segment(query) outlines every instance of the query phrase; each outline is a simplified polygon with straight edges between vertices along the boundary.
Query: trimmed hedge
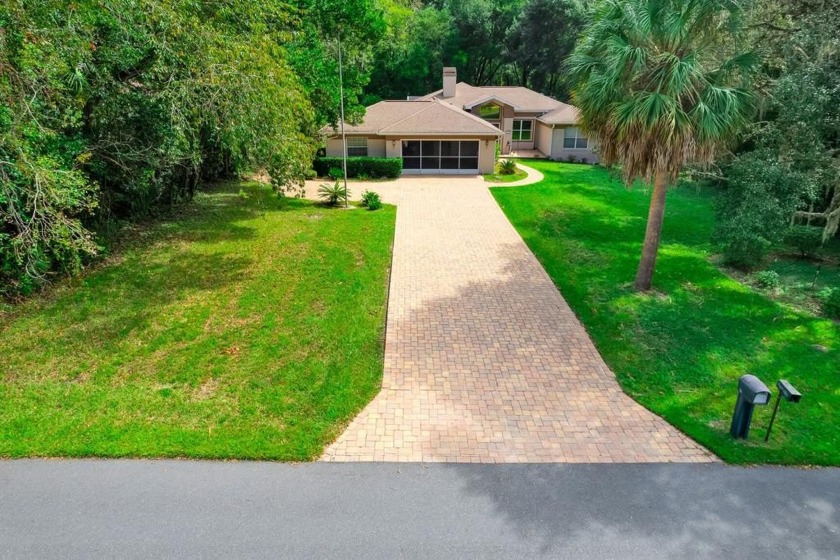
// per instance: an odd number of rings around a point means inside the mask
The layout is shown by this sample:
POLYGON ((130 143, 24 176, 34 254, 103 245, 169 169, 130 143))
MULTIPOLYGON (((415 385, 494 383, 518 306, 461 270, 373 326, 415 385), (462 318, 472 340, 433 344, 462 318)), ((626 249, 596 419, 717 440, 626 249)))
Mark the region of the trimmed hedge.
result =
MULTIPOLYGON (((400 176, 402 171, 402 158, 397 158, 347 157, 347 170, 348 178, 364 177, 373 179, 388 178, 396 178, 400 176)), ((319 157, 314 160, 313 167, 319 177, 325 177, 330 175, 330 169, 343 169, 342 158, 338 157, 319 157)))

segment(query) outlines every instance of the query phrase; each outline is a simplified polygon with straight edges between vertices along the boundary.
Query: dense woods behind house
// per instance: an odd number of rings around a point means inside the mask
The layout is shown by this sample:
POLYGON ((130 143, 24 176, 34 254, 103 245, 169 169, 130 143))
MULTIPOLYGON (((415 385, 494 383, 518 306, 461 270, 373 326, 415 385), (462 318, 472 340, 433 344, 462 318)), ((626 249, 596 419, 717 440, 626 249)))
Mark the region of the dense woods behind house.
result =
MULTIPOLYGON (((350 118, 360 118, 366 106, 378 100, 425 94, 439 88, 442 66, 456 66, 461 80, 476 85, 522 85, 572 103, 575 88, 564 65, 594 9, 605 0, 291 0, 160 1, 146 0, 10 0, 0 5, 0 296, 15 298, 32 292, 58 274, 75 273, 104 253, 122 223, 153 215, 188 201, 208 181, 253 171, 267 171, 278 190, 300 182, 310 169, 319 143, 318 128, 337 121, 339 108, 338 40, 343 46, 346 107, 350 118)), ((728 263, 747 268, 756 266, 780 243, 819 246, 836 237, 840 218, 840 6, 835 2, 768 0, 742 3, 748 36, 744 38, 758 62, 753 80, 759 101, 752 127, 711 168, 694 170, 690 178, 709 182, 720 190, 715 239, 728 263)))

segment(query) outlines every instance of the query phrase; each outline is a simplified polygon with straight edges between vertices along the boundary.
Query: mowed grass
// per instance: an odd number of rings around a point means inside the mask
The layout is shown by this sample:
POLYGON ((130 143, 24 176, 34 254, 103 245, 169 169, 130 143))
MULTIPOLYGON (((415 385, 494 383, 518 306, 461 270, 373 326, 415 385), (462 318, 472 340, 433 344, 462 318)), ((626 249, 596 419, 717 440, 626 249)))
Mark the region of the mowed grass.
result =
POLYGON ((492 183, 506 183, 518 181, 523 179, 527 177, 527 173, 521 169, 517 169, 516 173, 508 175, 500 174, 502 173, 496 173, 483 176, 485 181, 492 183))
POLYGON ((0 308, 0 457, 42 456, 173 457, 308 460, 316 458, 349 420, 375 395, 381 382, 386 298, 396 209, 388 206, 378 211, 329 209, 296 199, 281 204, 266 186, 253 183, 222 185, 198 196, 178 219, 142 230, 111 262, 54 288, 50 293, 19 306, 0 308))
POLYGON ((840 465, 840 325, 774 301, 724 274, 710 262, 710 237, 713 225, 712 192, 700 192, 687 186, 669 192, 661 247, 654 284, 657 292, 646 295, 634 293, 631 288, 640 254, 650 196, 644 188, 629 190, 603 168, 550 162, 528 162, 546 175, 545 181, 531 187, 493 189, 494 196, 580 318, 625 390, 634 398, 725 459, 734 463, 759 463, 840 465), (775 381, 785 377, 804 394, 800 404, 783 403, 769 443, 762 442, 773 406, 757 407, 749 441, 733 441, 728 434, 739 375, 750 372, 760 376, 776 394, 775 381))

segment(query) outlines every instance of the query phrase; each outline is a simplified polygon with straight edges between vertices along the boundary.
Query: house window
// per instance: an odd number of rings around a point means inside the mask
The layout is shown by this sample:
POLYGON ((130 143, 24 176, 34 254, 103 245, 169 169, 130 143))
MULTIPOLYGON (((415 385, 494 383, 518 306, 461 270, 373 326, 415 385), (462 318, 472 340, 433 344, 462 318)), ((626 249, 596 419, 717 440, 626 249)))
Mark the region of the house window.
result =
POLYGON ((368 139, 363 137, 346 137, 347 145, 347 155, 350 157, 366 157, 368 154, 368 139))
POLYGON ((532 138, 532 133, 533 121, 529 120, 514 120, 513 122, 512 141, 530 141, 532 138))
POLYGON ((501 115, 501 107, 494 105, 486 105, 479 108, 478 112, 480 117, 487 120, 498 120, 501 115))
POLYGON ((588 149, 588 138, 582 134, 582 133, 577 127, 568 127, 564 129, 564 142, 563 147, 569 149, 588 149))

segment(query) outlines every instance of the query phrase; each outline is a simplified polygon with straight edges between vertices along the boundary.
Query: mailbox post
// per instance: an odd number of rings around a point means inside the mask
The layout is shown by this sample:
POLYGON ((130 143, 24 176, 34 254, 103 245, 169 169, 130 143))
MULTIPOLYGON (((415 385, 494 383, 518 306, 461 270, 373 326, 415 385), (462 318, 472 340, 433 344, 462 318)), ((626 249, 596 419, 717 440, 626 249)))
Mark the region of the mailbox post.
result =
POLYGON ((774 423, 781 399, 784 397, 787 402, 798 403, 801 398, 801 393, 794 388, 787 380, 779 380, 777 383, 777 387, 779 391, 777 398, 766 433, 764 441, 768 442, 772 428, 774 423))
POLYGON ((730 433, 733 438, 738 438, 747 439, 755 405, 767 405, 770 400, 770 392, 767 386, 759 379, 755 375, 747 374, 740 377, 738 389, 738 394, 730 430, 730 433))

